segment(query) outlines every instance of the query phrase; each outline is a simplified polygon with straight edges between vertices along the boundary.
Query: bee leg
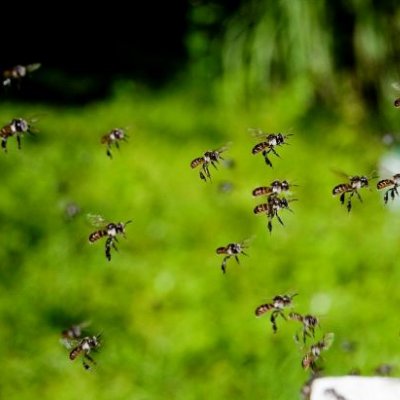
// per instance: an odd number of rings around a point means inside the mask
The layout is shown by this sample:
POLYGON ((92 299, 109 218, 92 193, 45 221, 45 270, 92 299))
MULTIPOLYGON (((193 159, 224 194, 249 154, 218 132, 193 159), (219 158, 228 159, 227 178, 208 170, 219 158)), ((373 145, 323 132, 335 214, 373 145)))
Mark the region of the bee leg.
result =
POLYGON ((360 202, 364 202, 363 201, 359 193, 357 192, 359 191, 355 191, 356 194, 360 201, 360 202))
POLYGON ((3 137, 1 141, 1 146, 6 153, 7 151, 7 138, 3 137))
POLYGON ((277 332, 276 315, 276 311, 271 314, 270 321, 272 325, 273 333, 276 333, 277 332))
POLYGON ((281 225, 284 225, 283 221, 281 219, 277 213, 276 211, 276 214, 275 214, 277 218, 281 225))
POLYGON ((278 157, 280 158, 280 156, 275 150, 272 146, 271 149, 271 151, 278 157))
POLYGON ((17 138, 18 149, 21 149, 21 136, 18 134, 17 133, 16 140, 17 138))
POLYGON ((246 256, 250 256, 248 254, 243 251, 240 253, 246 256))
POLYGON ((345 193, 342 193, 340 197, 340 201, 343 206, 345 199, 345 193))
POLYGON ((207 181, 205 176, 201 170, 199 174, 200 176, 200 178, 206 182, 207 181))
POLYGON ((272 230, 272 220, 269 218, 267 226, 268 226, 268 229, 271 234, 272 230))
POLYGON ((384 203, 387 204, 389 196, 389 191, 391 190, 389 190, 385 192, 384 199, 384 203))
POLYGON ((111 236, 107 238, 105 245, 105 254, 108 261, 112 260, 111 259, 111 248, 113 245, 113 236, 112 238, 111 236))
POLYGON ((207 164, 203 164, 203 169, 206 175, 210 180, 211 178, 211 177, 208 166, 207 164))
POLYGON ((391 199, 394 200, 395 198, 396 192, 395 194, 395 189, 391 189, 390 191, 391 199))
POLYGON ((86 353, 82 359, 83 367, 87 370, 89 370, 91 368, 89 364, 85 361, 85 357, 86 358, 95 365, 96 363, 92 357, 87 354, 86 353))
POLYGON ((264 150, 262 153, 264 157, 266 164, 270 166, 271 168, 272 166, 272 164, 268 157, 268 151, 264 150))
POLYGON ((240 264, 239 259, 237 255, 235 255, 235 260, 236 260, 238 264, 240 264))
POLYGON ((120 149, 119 143, 116 141, 115 144, 116 148, 119 149, 120 149))
POLYGON ((222 272, 225 274, 226 272, 226 263, 229 258, 229 256, 228 256, 224 257, 224 258, 221 265, 222 272))
POLYGON ((110 159, 112 159, 112 155, 110 147, 108 145, 106 153, 109 158, 110 156, 110 159))
POLYGON ((211 163, 215 169, 218 169, 215 162, 213 160, 211 163))

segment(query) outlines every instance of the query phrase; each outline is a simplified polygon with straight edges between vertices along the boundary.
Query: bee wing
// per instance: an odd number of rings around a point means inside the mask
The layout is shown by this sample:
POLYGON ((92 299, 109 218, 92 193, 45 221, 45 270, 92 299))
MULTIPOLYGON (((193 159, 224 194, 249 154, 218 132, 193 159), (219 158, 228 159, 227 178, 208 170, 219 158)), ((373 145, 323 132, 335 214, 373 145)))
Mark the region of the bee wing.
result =
POLYGON ((227 143, 223 146, 215 150, 212 151, 220 153, 227 151, 232 145, 232 142, 229 142, 227 143))
POLYGON ((252 137, 255 138, 259 139, 261 138, 265 138, 269 135, 261 129, 259 128, 248 128, 248 130, 252 137))
POLYGON ((326 333, 323 338, 324 345, 323 349, 326 350, 330 348, 334 340, 334 333, 330 332, 328 333, 326 333))
POLYGON ((69 350, 71 350, 77 346, 81 340, 81 339, 64 338, 60 338, 60 342, 63 346, 69 350))
POLYGON ((348 180, 351 178, 351 175, 347 174, 341 170, 335 169, 336 168, 331 168, 331 170, 335 175, 339 176, 348 180))
POLYGON ((26 66, 26 68, 28 72, 32 72, 40 68, 41 67, 41 63, 32 63, 34 64, 30 64, 26 66))
POLYGON ((93 226, 99 228, 104 226, 107 225, 107 221, 108 222, 105 218, 100 215, 94 214, 90 214, 90 213, 86 215, 86 217, 89 223, 93 226))

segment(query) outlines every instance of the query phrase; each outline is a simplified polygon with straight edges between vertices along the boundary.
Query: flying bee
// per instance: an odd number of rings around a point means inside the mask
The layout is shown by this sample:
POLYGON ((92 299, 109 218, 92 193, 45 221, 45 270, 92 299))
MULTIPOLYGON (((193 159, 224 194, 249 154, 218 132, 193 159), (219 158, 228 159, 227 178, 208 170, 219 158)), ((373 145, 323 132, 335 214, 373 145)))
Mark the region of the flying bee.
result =
POLYGON ((396 174, 391 177, 392 178, 380 180, 377 184, 377 189, 379 190, 387 188, 390 188, 385 192, 384 199, 384 203, 387 204, 389 198, 389 194, 392 200, 394 200, 396 195, 399 195, 397 188, 400 186, 400 174, 396 174))
POLYGON ((317 365, 316 367, 316 362, 320 357, 322 351, 329 349, 333 342, 334 338, 334 333, 328 333, 324 335, 323 339, 312 345, 309 350, 305 355, 302 360, 302 368, 307 369, 310 367, 313 372, 318 372, 317 365))
POLYGON ((284 192, 285 192, 289 191, 291 186, 298 186, 293 184, 289 185, 289 183, 285 180, 282 181, 276 180, 269 185, 271 186, 264 186, 255 188, 252 192, 252 193, 254 197, 263 195, 270 196, 276 196, 284 192))
POLYGON ((232 257, 236 258, 236 260, 239 265, 239 259, 238 255, 241 254, 247 256, 249 255, 244 252, 244 249, 248 247, 247 244, 248 241, 244 241, 240 243, 230 243, 224 247, 220 247, 216 249, 216 253, 219 254, 224 254, 226 255, 223 260, 221 266, 222 272, 225 273, 226 271, 226 264, 228 259, 232 257))
POLYGON ((111 159, 112 157, 111 149, 112 145, 116 145, 114 146, 119 149, 119 142, 122 141, 127 141, 128 135, 126 134, 124 129, 118 128, 114 128, 116 129, 113 129, 108 133, 102 136, 101 141, 102 144, 106 144, 107 145, 107 149, 106 153, 111 159))
POLYGON ((354 194, 356 194, 361 203, 362 199, 358 191, 364 187, 368 187, 369 181, 370 179, 374 179, 375 177, 371 177, 367 178, 366 176, 348 176, 349 182, 340 184, 334 187, 332 191, 333 195, 337 195, 340 194, 340 201, 343 206, 345 201, 345 197, 346 193, 350 193, 347 200, 347 209, 350 213, 352 206, 351 200, 354 194))
POLYGON ((202 156, 194 159, 191 163, 191 168, 195 168, 200 165, 202 166, 199 175, 202 180, 207 181, 207 178, 211 180, 211 176, 209 170, 210 163, 216 170, 217 168, 216 164, 219 163, 219 160, 225 160, 221 155, 222 152, 226 151, 228 147, 225 146, 219 149, 210 151, 206 151, 202 156))
POLYGON ((89 235, 89 242, 93 243, 105 236, 107 237, 105 244, 105 254, 108 261, 112 260, 111 259, 111 247, 118 251, 116 244, 118 242, 117 235, 122 234, 125 238, 125 226, 133 221, 130 220, 124 223, 120 222, 116 223, 111 222, 107 222, 102 216, 96 215, 88 214, 88 219, 91 224, 95 226, 100 228, 89 235))
POLYGON ((18 149, 21 149, 21 137, 25 134, 33 134, 33 128, 32 123, 36 122, 36 119, 28 120, 21 118, 15 118, 9 123, 1 128, 0 127, 1 146, 6 153, 7 151, 7 140, 11 137, 15 135, 17 139, 18 149))
POLYGON ((86 360, 90 361, 94 366, 96 363, 94 360, 89 354, 91 350, 95 351, 101 346, 100 338, 100 334, 96 336, 88 336, 81 338, 75 338, 67 340, 66 345, 67 348, 70 349, 69 357, 73 362, 78 356, 82 356, 82 360, 83 366, 86 370, 90 370, 90 365, 86 361, 86 360))
MULTIPOLYGON (((311 337, 314 338, 315 334, 315 330, 318 325, 319 325, 319 321, 317 317, 314 316, 309 314, 305 315, 304 316, 300 314, 295 312, 292 312, 288 314, 289 319, 301 322, 303 326, 302 334, 303 338, 303 342, 305 345, 307 336, 311 338, 311 337)), ((298 336, 296 333, 295 338, 297 342, 299 341, 298 336)))
POLYGON ((14 81, 18 82, 24 78, 30 73, 40 68, 41 64, 39 63, 33 63, 35 64, 30 64, 25 66, 21 65, 19 65, 12 67, 13 68, 3 70, 1 74, 2 76, 3 82, 3 86, 10 86, 12 82, 13 81, 14 81))
POLYGON ((266 164, 272 167, 272 163, 268 157, 268 153, 272 152, 275 156, 280 157, 278 153, 276 152, 275 147, 280 146, 284 144, 288 144, 286 140, 289 137, 293 134, 271 133, 264 133, 261 129, 257 128, 249 128, 250 132, 252 132, 255 137, 262 138, 263 141, 254 146, 252 150, 252 154, 254 155, 261 152, 264 157, 266 164))
POLYGON ((273 333, 277 333, 277 327, 276 320, 279 315, 284 319, 287 320, 287 319, 284 313, 284 308, 291 306, 293 297, 294 297, 298 294, 296 293, 292 295, 278 295, 273 298, 271 303, 262 304, 256 308, 255 313, 256 316, 259 317, 271 310, 272 310, 270 321, 272 325, 273 333))
POLYGON ((292 199, 288 200, 285 198, 279 198, 274 196, 272 197, 270 196, 267 203, 260 204, 256 206, 253 210, 254 214, 258 214, 265 213, 268 218, 268 229, 271 233, 272 229, 272 220, 275 216, 281 225, 284 225, 283 222, 277 212, 282 209, 287 209, 292 212, 293 212, 289 207, 289 202, 298 200, 296 199, 292 199))

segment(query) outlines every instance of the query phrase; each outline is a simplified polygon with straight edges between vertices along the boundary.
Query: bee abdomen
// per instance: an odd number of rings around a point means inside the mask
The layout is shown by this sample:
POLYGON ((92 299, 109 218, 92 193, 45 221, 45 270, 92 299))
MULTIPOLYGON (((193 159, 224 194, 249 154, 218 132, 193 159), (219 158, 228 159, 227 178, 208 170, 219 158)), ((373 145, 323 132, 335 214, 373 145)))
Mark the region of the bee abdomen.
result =
POLYGON ((225 254, 227 251, 225 247, 220 247, 216 249, 216 253, 219 254, 225 254))
POLYGON ((392 181, 388 179, 386 179, 379 181, 377 184, 377 189, 382 189, 387 187, 393 185, 393 182, 392 181))
POLYGON ((201 157, 194 159, 191 163, 191 168, 194 168, 203 163, 204 161, 203 157, 201 157))
POLYGON ((290 314, 289 312, 289 319, 290 319, 302 322, 303 318, 301 315, 295 312, 291 312, 290 314))
POLYGON ((270 187, 256 187, 252 192, 253 196, 268 195, 272 193, 272 188, 270 187))
POLYGON ((262 142, 254 146, 252 150, 252 154, 256 154, 265 149, 270 147, 269 143, 267 142, 262 142))
POLYGON ((81 351, 81 348, 79 347, 74 348, 70 353, 69 356, 70 360, 73 360, 77 358, 81 351))
POLYGON ((262 315, 273 308, 274 308, 272 304, 264 304, 259 306, 258 306, 255 311, 255 314, 257 317, 262 315))
POLYGON ((111 143, 111 142, 110 138, 108 134, 107 134, 103 136, 102 135, 101 142, 102 144, 106 144, 107 142, 107 144, 111 143))
POLYGON ((343 193, 349 191, 349 185, 347 184, 339 184, 333 188, 332 193, 334 195, 343 193))
POLYGON ((99 230, 97 231, 92 233, 89 237, 89 241, 92 243, 96 241, 106 235, 107 235, 107 231, 105 230, 99 230))
POLYGON ((253 209, 254 214, 257 214, 265 212, 269 212, 269 210, 270 208, 268 203, 265 203, 258 205, 253 209))

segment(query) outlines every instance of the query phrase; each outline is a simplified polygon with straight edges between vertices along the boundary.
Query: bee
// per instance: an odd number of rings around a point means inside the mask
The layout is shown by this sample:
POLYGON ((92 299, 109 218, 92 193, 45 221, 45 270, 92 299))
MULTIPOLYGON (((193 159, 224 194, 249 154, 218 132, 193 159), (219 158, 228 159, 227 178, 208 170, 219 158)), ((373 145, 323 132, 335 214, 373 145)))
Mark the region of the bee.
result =
POLYGON ((287 320, 287 319, 284 313, 284 308, 291 306, 293 297, 294 297, 298 294, 296 293, 292 295, 278 295, 273 298, 271 303, 262 304, 256 308, 255 313, 256 316, 259 317, 271 310, 272 310, 270 321, 272 325, 273 333, 277 333, 277 327, 276 320, 279 315, 284 319, 287 320))
POLYGON ((345 193, 349 193, 347 204, 347 209, 350 213, 352 206, 351 200, 355 193, 362 203, 362 199, 358 191, 360 189, 364 187, 368 187, 369 179, 373 179, 375 177, 368 178, 365 176, 348 176, 349 182, 347 183, 342 183, 334 187, 332 191, 333 195, 337 195, 340 194, 340 201, 343 206, 345 199, 345 193))
POLYGON ((379 190, 390 187, 389 188, 385 193, 384 198, 384 203, 387 204, 389 198, 389 194, 392 200, 394 200, 395 196, 399 194, 397 189, 400 185, 400 174, 394 174, 391 179, 386 179, 380 180, 377 184, 377 189, 379 190))
POLYGON ((280 146, 284 144, 288 144, 286 140, 288 137, 292 136, 292 134, 272 133, 268 134, 257 128, 258 129, 251 128, 250 130, 255 137, 263 138, 263 141, 255 145, 252 150, 252 154, 254 155, 261 152, 264 157, 266 164, 272 167, 272 163, 268 157, 268 153, 272 152, 275 156, 280 157, 278 153, 276 152, 275 147, 280 146))
POLYGON ((268 218, 268 230, 272 233, 272 220, 275 216, 281 225, 284 225, 283 222, 277 212, 282 209, 287 209, 292 212, 293 212, 289 207, 289 202, 298 200, 296 199, 292 199, 288 200, 285 198, 280 198, 273 196, 275 197, 269 197, 267 203, 260 204, 256 206, 253 210, 254 214, 258 214, 265 213, 268 218))
POLYGON ((20 80, 24 78, 30 73, 40 68, 42 64, 38 63, 33 63, 35 64, 30 64, 25 66, 21 65, 19 65, 12 67, 13 68, 3 70, 1 74, 2 76, 3 82, 3 86, 10 86, 13 80, 14 81, 19 82, 20 80))
POLYGON ((223 147, 216 150, 207 151, 200 157, 194 159, 191 163, 191 168, 195 168, 200 165, 202 166, 199 175, 202 180, 207 181, 207 178, 211 180, 211 176, 209 170, 210 163, 216 170, 217 168, 216 164, 219 163, 219 160, 225 160, 220 154, 227 150, 228 147, 226 146, 223 147))
POLYGON ((118 128, 114 128, 116 129, 113 129, 108 133, 102 136, 101 141, 102 144, 106 144, 107 145, 107 149, 106 153, 108 157, 112 158, 111 148, 114 143, 115 147, 119 149, 119 142, 122 141, 127 141, 128 135, 126 134, 124 129, 118 128))
POLYGON ((289 185, 289 184, 286 180, 280 181, 279 180, 275 180, 269 185, 271 186, 264 186, 255 188, 252 192, 252 193, 254 197, 263 195, 272 196, 276 196, 284 192, 285 192, 289 191, 290 187, 295 186, 297 186, 293 184, 289 185))
POLYGON ((33 134, 33 129, 32 124, 36 120, 28 120, 21 118, 15 118, 9 123, 1 128, 0 127, 1 146, 4 151, 7 152, 7 140, 11 137, 15 135, 17 139, 18 149, 21 149, 21 138, 25 133, 29 134, 33 134))
POLYGON ((111 259, 111 247, 118 251, 116 244, 118 242, 117 235, 122 234, 125 238, 125 226, 133 221, 130 220, 124 223, 120 222, 116 223, 111 222, 107 222, 102 216, 96 215, 88 214, 88 219, 91 224, 95 226, 100 228, 89 235, 89 242, 93 243, 105 236, 107 237, 105 244, 105 254, 108 261, 112 260, 111 259))
POLYGON ((66 347, 70 350, 69 357, 73 362, 77 357, 82 356, 82 360, 83 366, 86 370, 90 370, 90 365, 86 361, 86 360, 90 361, 94 366, 96 363, 93 358, 89 354, 91 350, 96 351, 101 345, 100 338, 100 334, 96 336, 88 336, 81 338, 74 338, 67 341, 66 347))
MULTIPOLYGON (((307 336, 311 338, 311 337, 314 338, 315 334, 315 330, 318 325, 319 325, 319 321, 317 317, 314 316, 309 314, 305 315, 304 316, 300 314, 295 312, 292 312, 288 314, 289 319, 301 322, 303 326, 302 334, 303 338, 303 342, 305 345, 307 336)), ((295 336, 296 341, 299 342, 297 333, 295 336)))
POLYGON ((225 273, 226 271, 226 264, 228 259, 232 257, 236 258, 236 260, 239 265, 239 259, 238 255, 241 254, 247 256, 249 255, 244 252, 244 250, 247 246, 247 241, 244 241, 240 243, 230 243, 224 247, 220 247, 216 249, 216 253, 219 254, 224 254, 226 255, 223 260, 221 266, 222 272, 225 273))
POLYGON ((301 362, 303 369, 311 368, 314 373, 319 371, 318 370, 316 365, 316 361, 320 358, 322 351, 329 349, 333 342, 334 338, 334 333, 328 333, 324 335, 323 339, 312 345, 307 353, 306 353, 301 362))

